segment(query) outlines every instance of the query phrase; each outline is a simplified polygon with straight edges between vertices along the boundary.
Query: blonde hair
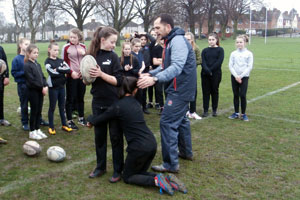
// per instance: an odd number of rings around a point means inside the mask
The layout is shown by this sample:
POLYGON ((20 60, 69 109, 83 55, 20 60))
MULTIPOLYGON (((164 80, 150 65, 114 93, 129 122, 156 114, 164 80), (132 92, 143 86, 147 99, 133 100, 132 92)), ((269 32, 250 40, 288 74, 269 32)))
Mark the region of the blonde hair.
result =
POLYGON ((22 44, 26 41, 31 41, 29 39, 25 38, 20 38, 18 42, 17 43, 17 54, 20 54, 21 53, 21 49, 20 44, 22 44))
POLYGON ((191 32, 187 32, 184 34, 191 37, 191 44, 194 51, 196 47, 194 34, 191 32))
MULTIPOLYGON (((123 42, 122 45, 121 55, 121 59, 120 63, 122 67, 124 63, 124 56, 125 58, 124 54, 123 49, 124 51, 125 45, 129 45, 131 48, 131 46, 130 42, 123 42)), ((133 58, 131 53, 130 55, 130 64, 131 66, 133 62, 133 58)))
POLYGON ((26 48, 25 59, 24 57, 24 62, 27 62, 29 60, 29 56, 34 49, 38 49, 38 48, 35 44, 31 44, 26 48))
POLYGON ((238 35, 236 39, 243 39, 244 42, 247 43, 249 42, 249 39, 247 35, 243 34, 244 35, 238 35))
POLYGON ((82 31, 81 32, 78 28, 74 28, 70 30, 70 33, 72 33, 78 36, 79 42, 84 42, 84 37, 82 31))
POLYGON ((138 38, 133 38, 131 41, 131 45, 133 46, 137 44, 137 43, 141 43, 141 40, 138 38))

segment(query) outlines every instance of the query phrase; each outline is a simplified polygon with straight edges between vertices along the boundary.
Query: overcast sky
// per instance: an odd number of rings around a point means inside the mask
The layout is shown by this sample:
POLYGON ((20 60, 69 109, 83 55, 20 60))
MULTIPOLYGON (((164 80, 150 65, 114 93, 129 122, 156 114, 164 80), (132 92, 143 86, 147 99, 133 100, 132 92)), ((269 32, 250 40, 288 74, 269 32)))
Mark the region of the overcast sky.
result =
MULTIPOLYGON (((282 11, 289 11, 293 8, 295 8, 300 14, 300 0, 264 0, 265 4, 266 2, 267 7, 271 9, 276 8, 282 11)), ((0 12, 4 13, 4 15, 7 21, 13 23, 14 23, 13 14, 12 1, 10 0, 3 0, 1 1, 0 2, 0 12)), ((73 20, 69 22, 75 25, 75 21, 74 23, 73 20)))

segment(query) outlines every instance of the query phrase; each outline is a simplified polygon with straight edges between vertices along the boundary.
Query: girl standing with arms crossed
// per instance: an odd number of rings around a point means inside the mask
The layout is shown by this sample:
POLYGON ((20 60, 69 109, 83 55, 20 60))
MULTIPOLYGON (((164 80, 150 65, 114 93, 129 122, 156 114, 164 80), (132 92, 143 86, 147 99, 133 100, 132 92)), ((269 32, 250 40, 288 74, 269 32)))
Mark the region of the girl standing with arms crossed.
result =
POLYGON ((47 81, 49 88, 49 106, 48 115, 49 123, 49 127, 48 131, 50 135, 55 135, 56 131, 54 128, 54 113, 57 101, 58 101, 59 111, 61 119, 62 126, 62 130, 67 132, 71 132, 73 130, 67 126, 65 114, 65 87, 66 79, 65 74, 70 73, 70 67, 61 59, 57 57, 59 52, 59 46, 56 42, 51 42, 48 47, 48 57, 45 62, 45 66, 47 71, 49 75, 47 81))
MULTIPOLYGON (((196 44, 195 41, 194 34, 190 32, 186 32, 185 35, 185 37, 191 44, 196 56, 196 63, 198 68, 198 65, 201 65, 201 52, 199 48, 196 44)), ((197 90, 197 86, 196 87, 195 100, 191 102, 190 103, 189 112, 188 110, 187 115, 189 118, 198 120, 202 119, 196 112, 196 108, 197 90)), ((197 82, 195 83, 197 84, 197 82)))
POLYGON ((253 53, 246 49, 246 45, 248 41, 248 37, 245 35, 241 35, 236 38, 236 42, 235 42, 237 50, 233 51, 230 56, 229 67, 231 74, 232 92, 233 90, 234 100, 233 98, 235 112, 228 118, 231 119, 239 119, 239 98, 241 102, 241 119, 244 121, 249 121, 248 116, 247 118, 246 111, 247 101, 246 96, 248 85, 249 76, 251 71, 253 67, 253 53))
POLYGON ((28 97, 30 104, 31 108, 30 117, 30 129, 29 138, 39 140, 47 137, 40 129, 40 121, 43 104, 43 98, 47 93, 48 89, 45 77, 44 76, 40 64, 36 61, 39 55, 39 51, 36 45, 30 44, 26 49, 26 53, 24 61, 24 72, 26 83, 28 90, 28 97))
MULTIPOLYGON (((91 77, 96 77, 96 81, 92 83, 91 93, 93 97, 92 104, 93 115, 98 115, 106 111, 108 107, 118 100, 118 88, 121 84, 122 80, 122 71, 117 54, 113 51, 115 47, 118 35, 118 32, 114 29, 110 27, 98 27, 95 32, 89 48, 88 54, 92 55, 97 60, 97 66, 91 69, 90 72, 91 77)), ((124 148, 122 130, 118 120, 113 119, 108 121, 97 124, 94 129, 95 135, 95 142, 97 161, 96 168, 90 173, 89 177, 94 178, 102 175, 106 172, 107 136, 107 127, 109 127, 109 131, 112 147, 113 167, 114 171, 113 175, 110 179, 110 182, 114 183, 120 181, 124 163, 123 146, 124 148)))
POLYGON ((75 28, 70 30, 70 42, 64 46, 63 51, 63 60, 70 66, 71 70, 67 77, 66 90, 67 93, 66 98, 66 112, 68 123, 68 127, 78 131, 78 128, 72 120, 72 116, 73 104, 77 102, 78 108, 77 107, 79 119, 78 117, 78 123, 83 126, 86 126, 86 121, 84 117, 84 98, 86 90, 86 87, 82 80, 80 70, 80 63, 82 59, 86 53, 86 49, 85 45, 81 43, 83 40, 83 34, 79 29, 75 28))
POLYGON ((209 104, 210 96, 212 97, 212 116, 217 117, 217 111, 219 96, 219 85, 221 81, 222 75, 221 67, 224 59, 224 52, 223 48, 219 46, 219 36, 215 33, 211 33, 208 37, 208 41, 209 47, 204 49, 201 54, 202 60, 202 65, 201 78, 203 98, 203 112, 202 117, 207 117, 208 115, 209 104))

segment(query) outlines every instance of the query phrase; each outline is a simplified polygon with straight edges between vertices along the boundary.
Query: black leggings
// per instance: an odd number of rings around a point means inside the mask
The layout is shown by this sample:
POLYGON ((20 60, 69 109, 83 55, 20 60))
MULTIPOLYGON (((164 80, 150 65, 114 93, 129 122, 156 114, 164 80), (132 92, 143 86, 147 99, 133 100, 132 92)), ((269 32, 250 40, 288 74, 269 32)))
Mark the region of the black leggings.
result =
POLYGON ((43 103, 43 97, 42 90, 30 89, 28 89, 28 97, 30 104, 31 109, 30 116, 30 131, 38 130, 40 127, 40 121, 42 109, 43 103))
POLYGON ((49 126, 50 128, 54 128, 54 113, 56 106, 56 102, 58 101, 59 112, 61 119, 61 124, 64 126, 66 126, 65 107, 65 88, 63 87, 59 88, 49 88, 49 107, 48 114, 49 126))
POLYGON ((66 111, 67 119, 70 120, 72 119, 73 104, 77 102, 78 106, 78 113, 79 117, 84 117, 84 98, 86 90, 86 86, 83 82, 82 79, 73 79, 70 77, 67 78, 66 89, 66 103, 65 108, 66 106, 66 111))
POLYGON ((204 112, 208 112, 210 96, 212 97, 212 109, 213 111, 217 111, 219 96, 219 85, 221 81, 222 75, 221 73, 214 73, 212 76, 204 75, 201 74, 202 91, 203 95, 203 108, 204 112))
POLYGON ((133 184, 143 186, 155 186, 155 183, 154 178, 157 174, 152 172, 147 172, 156 153, 156 148, 152 151, 146 152, 138 150, 129 150, 126 158, 123 175, 124 182, 128 184, 133 184))
POLYGON ((234 104, 235 113, 239 113, 239 98, 241 101, 241 108, 242 114, 245 114, 246 110, 247 103, 246 96, 248 85, 248 83, 249 77, 246 77, 242 78, 242 82, 241 84, 236 81, 234 76, 231 75, 232 90, 234 95, 234 96, 233 100, 234 104))

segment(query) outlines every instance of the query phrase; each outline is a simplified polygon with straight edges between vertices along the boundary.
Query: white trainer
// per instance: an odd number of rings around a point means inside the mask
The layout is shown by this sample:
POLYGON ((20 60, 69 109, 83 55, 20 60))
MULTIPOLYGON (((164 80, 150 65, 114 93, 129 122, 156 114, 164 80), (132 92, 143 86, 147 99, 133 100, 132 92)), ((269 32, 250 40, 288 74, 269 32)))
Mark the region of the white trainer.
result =
POLYGON ((189 115, 189 119, 190 118, 198 120, 201 120, 202 119, 195 111, 194 113, 190 113, 189 115))
POLYGON ((29 137, 30 139, 39 140, 44 139, 40 136, 42 135, 37 134, 36 130, 29 132, 29 137))
POLYGON ((191 112, 187 111, 186 116, 189 117, 190 113, 191 112))
POLYGON ((47 134, 46 136, 39 128, 37 131, 36 129, 36 133, 42 137, 42 139, 47 138, 47 134))

